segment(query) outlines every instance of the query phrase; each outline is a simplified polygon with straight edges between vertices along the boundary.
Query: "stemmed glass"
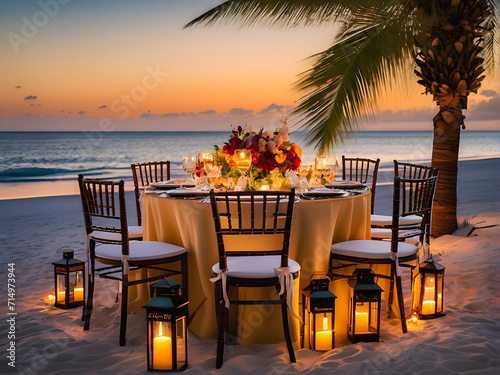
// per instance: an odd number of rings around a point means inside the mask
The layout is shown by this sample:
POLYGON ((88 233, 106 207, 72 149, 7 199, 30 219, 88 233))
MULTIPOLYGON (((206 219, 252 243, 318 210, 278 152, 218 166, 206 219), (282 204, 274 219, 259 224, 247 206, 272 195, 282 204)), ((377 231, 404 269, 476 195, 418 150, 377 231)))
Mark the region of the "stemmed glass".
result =
MULTIPOLYGON (((237 149, 234 153, 233 159, 236 165, 240 171, 242 175, 241 178, 245 186, 249 185, 248 184, 246 179, 244 175, 250 167, 251 165, 252 160, 251 151, 247 149, 237 149)), ((238 185, 240 185, 239 182, 238 180, 238 185)))
POLYGON ((185 172, 189 175, 192 180, 193 178, 193 174, 195 170, 197 163, 197 157, 194 155, 186 155, 182 157, 182 166, 185 172))
POLYGON ((330 182, 335 181, 335 176, 339 169, 339 165, 338 160, 337 158, 331 158, 329 159, 330 177, 330 182))

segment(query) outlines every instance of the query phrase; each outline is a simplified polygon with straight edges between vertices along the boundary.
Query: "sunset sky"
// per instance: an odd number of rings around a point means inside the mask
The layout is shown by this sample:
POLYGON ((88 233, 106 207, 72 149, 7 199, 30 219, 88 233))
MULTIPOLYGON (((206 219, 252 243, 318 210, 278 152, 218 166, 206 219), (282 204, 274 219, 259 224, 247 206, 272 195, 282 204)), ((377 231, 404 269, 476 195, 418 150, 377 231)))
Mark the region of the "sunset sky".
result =
MULTIPOLYGON (((287 29, 262 27, 244 28, 229 25, 183 29, 183 25, 220 2, 216 0, 149 0, 145 1, 115 0, 46 0, 36 1, 2 0, 0 4, 0 130, 228 130, 232 125, 247 124, 258 127, 278 124, 280 118, 288 115, 301 95, 293 88, 299 74, 312 65, 306 58, 329 47, 335 34, 335 26, 287 29)), ((415 84, 399 90, 383 102, 378 122, 362 128, 366 130, 432 130, 432 117, 438 112, 430 96, 422 95, 422 87, 415 84)), ((478 95, 470 95, 470 109, 465 112, 468 130, 500 130, 500 92, 498 75, 486 79, 478 95)))

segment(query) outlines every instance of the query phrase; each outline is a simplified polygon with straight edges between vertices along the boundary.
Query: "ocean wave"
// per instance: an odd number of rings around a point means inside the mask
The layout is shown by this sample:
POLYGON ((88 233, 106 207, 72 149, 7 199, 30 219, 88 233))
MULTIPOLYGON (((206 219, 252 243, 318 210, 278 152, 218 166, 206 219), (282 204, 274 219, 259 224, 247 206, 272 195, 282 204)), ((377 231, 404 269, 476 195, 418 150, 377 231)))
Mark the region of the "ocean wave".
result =
POLYGON ((77 175, 81 173, 86 173, 90 172, 97 173, 104 170, 109 169, 105 167, 100 168, 82 169, 51 168, 31 167, 26 167, 22 168, 10 168, 0 172, 0 181, 4 179, 11 179, 41 177, 60 175, 69 175, 67 174, 77 175))

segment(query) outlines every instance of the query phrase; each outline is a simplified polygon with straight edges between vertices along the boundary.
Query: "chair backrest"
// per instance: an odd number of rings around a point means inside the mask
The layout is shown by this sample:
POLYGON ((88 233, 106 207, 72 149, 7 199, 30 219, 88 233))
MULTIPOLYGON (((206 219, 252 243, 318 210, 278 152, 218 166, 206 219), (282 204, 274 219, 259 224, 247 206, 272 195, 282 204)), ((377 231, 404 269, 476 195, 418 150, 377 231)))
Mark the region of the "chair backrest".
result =
POLYGON ((416 164, 401 162, 394 160, 394 177, 398 176, 407 179, 423 179, 438 175, 437 174, 438 170, 429 166, 427 166, 416 164))
POLYGON ((430 220, 432 212, 432 207, 437 180, 437 175, 423 179, 406 179, 399 177, 394 178, 393 210, 392 221, 392 234, 391 238, 392 246, 392 251, 397 251, 397 245, 398 241, 404 240, 405 236, 401 236, 399 232, 400 226, 400 218, 411 215, 423 216, 421 223, 410 226, 405 226, 405 229, 415 229, 407 237, 419 236, 421 242, 429 240, 430 230, 430 220))
POLYGON ((295 196, 295 190, 291 188, 291 192, 279 191, 232 191, 218 192, 210 191, 210 198, 217 239, 219 258, 219 269, 227 269, 227 264, 226 256, 274 255, 281 255, 281 267, 288 266, 289 241, 295 196), (282 235, 281 249, 243 251, 227 250, 224 244, 224 237, 237 235, 282 235))
POLYGON ((150 184, 156 182, 165 181, 170 179, 170 161, 157 161, 151 162, 131 164, 133 178, 135 190, 136 210, 137 214, 138 226, 142 225, 142 217, 140 200, 141 194, 140 190, 143 189, 150 184))
POLYGON ((363 158, 347 158, 342 154, 342 176, 343 180, 357 181, 361 183, 369 185, 371 192, 371 211, 373 214, 374 207, 377 178, 380 159, 378 158, 375 160, 363 158))
POLYGON ((94 238, 96 242, 122 245, 122 253, 128 256, 128 231, 125 199, 124 180, 118 182, 94 180, 92 179, 85 179, 83 175, 79 175, 78 180, 87 235, 95 231, 100 231, 120 234, 120 240, 104 239, 94 238))

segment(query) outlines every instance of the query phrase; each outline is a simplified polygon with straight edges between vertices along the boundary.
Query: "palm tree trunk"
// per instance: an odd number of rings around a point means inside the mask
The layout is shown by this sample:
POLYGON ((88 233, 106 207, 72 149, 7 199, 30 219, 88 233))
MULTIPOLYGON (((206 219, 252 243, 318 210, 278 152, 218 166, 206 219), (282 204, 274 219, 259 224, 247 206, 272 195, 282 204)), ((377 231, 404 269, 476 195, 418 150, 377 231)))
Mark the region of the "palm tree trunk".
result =
POLYGON ((434 134, 432 160, 432 167, 439 169, 439 174, 435 196, 433 209, 431 233, 435 237, 453 233, 457 228, 457 183, 458 161, 460 134, 460 128, 463 124, 463 116, 462 114, 463 104, 461 100, 453 100, 453 103, 448 106, 440 106, 440 112, 433 118, 434 126, 434 134))

